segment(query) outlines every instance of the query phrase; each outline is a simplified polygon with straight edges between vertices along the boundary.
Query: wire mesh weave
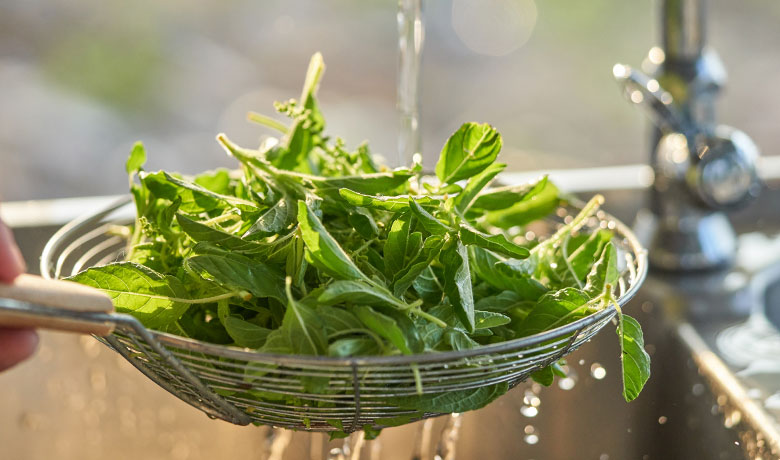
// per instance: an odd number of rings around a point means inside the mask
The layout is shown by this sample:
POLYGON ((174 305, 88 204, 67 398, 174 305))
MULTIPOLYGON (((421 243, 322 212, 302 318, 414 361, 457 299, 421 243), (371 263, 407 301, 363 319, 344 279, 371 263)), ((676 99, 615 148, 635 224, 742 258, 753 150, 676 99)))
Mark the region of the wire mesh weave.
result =
MULTIPOLYGON (((171 393, 212 417, 243 425, 251 423, 313 431, 335 431, 333 420, 340 420, 344 431, 354 431, 365 427, 380 428, 387 423, 384 419, 408 417, 408 421, 440 415, 406 410, 388 403, 388 399, 416 395, 415 367, 418 371, 424 394, 479 388, 506 381, 510 388, 524 380, 533 372, 567 355, 592 337, 616 315, 614 306, 559 328, 532 336, 468 350, 400 356, 341 358, 263 354, 250 350, 207 343, 146 329, 132 316, 120 314, 94 316, 96 321, 114 321, 117 327, 112 335, 99 339, 121 354, 143 373, 171 393), (301 381, 325 381, 327 392, 311 391, 301 381), (284 402, 294 397, 305 404, 292 406, 284 402)), ((70 223, 55 234, 44 249, 40 267, 44 276, 57 278, 74 274, 88 267, 121 260, 126 240, 111 230, 130 222, 133 210, 127 198, 106 209, 70 223)), ((647 270, 645 252, 627 226, 600 211, 581 232, 608 226, 615 231, 621 271, 616 293, 621 307, 632 297, 644 279, 647 270)), ((559 222, 550 221, 540 234, 551 234, 576 207, 558 209, 559 222)))

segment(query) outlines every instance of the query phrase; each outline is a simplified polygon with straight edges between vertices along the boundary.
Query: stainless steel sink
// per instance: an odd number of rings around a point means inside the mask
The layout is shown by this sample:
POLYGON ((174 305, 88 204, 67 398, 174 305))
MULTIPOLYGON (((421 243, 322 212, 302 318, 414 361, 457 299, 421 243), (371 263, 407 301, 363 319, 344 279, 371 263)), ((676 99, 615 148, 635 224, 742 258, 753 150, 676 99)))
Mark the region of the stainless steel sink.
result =
MULTIPOLYGON (((772 409, 780 389, 780 375, 769 372, 769 361, 779 364, 780 352, 760 366, 735 362, 733 353, 720 349, 723 337, 746 323, 759 320, 780 338, 780 272, 769 258, 751 273, 740 263, 734 270, 683 277, 671 274, 653 274, 627 309, 644 325, 647 347, 653 359, 652 376, 646 389, 636 401, 626 404, 621 397, 618 338, 608 328, 570 357, 568 365, 577 377, 540 390, 523 384, 483 410, 464 414, 454 444, 457 459, 567 459, 635 460, 778 458, 780 410, 772 409)), ((92 338, 45 332, 38 357, 12 372, 0 374, 0 457, 12 459, 169 458, 179 459, 228 458, 326 459, 328 450, 342 445, 338 441, 328 443, 321 434, 295 433, 289 438, 258 427, 240 427, 207 419, 199 412, 169 396, 92 338), (283 456, 273 458, 271 450, 286 446, 283 456)), ((429 442, 424 439, 422 423, 386 430, 378 440, 366 443, 361 458, 409 460, 423 443, 429 445, 422 458, 433 458, 447 418, 432 421, 429 442)), ((759 230, 770 241, 780 228, 780 216, 769 215, 780 195, 780 188, 766 192, 755 206, 731 217, 739 232, 759 230)), ((37 266, 37 256, 57 225, 38 225, 15 229, 30 268, 37 266)), ((608 209, 629 222, 642 202, 642 190, 608 192, 608 209)))

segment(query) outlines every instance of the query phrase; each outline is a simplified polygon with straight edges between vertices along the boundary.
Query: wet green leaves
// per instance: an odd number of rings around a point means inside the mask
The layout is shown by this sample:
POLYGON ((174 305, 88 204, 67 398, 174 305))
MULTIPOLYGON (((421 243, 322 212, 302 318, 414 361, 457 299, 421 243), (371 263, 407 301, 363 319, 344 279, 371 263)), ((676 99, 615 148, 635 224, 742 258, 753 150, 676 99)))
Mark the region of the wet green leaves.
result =
MULTIPOLYGON (((421 177, 421 164, 393 170, 376 164, 366 143, 350 150, 344 141, 324 134, 325 123, 315 96, 324 68, 321 56, 313 56, 300 99, 276 104, 277 110, 292 121, 287 127, 265 116, 252 117, 283 137, 266 141, 257 149, 240 147, 220 133, 218 141, 239 163, 238 169, 207 172, 191 178, 172 173, 143 171, 147 155, 141 143, 134 146, 126 165, 137 212, 124 262, 90 268, 72 279, 105 290, 114 300, 118 311, 134 315, 148 327, 197 339, 273 353, 349 357, 463 350, 545 332, 608 307, 619 271, 619 255, 606 228, 587 235, 580 231, 583 223, 594 216, 601 201, 590 203, 585 210, 540 244, 530 236, 531 225, 555 212, 562 200, 557 188, 544 177, 530 184, 488 188, 506 165, 495 162, 502 145, 501 135, 489 124, 465 123, 446 141, 436 167, 436 177, 421 177)), ((419 395, 387 402, 418 411, 457 412, 480 408, 508 390, 506 383, 441 394, 428 394, 416 368, 409 368, 419 395)), ((634 399, 649 375, 649 364, 638 323, 623 314, 619 330, 624 366, 625 399, 634 399)), ((300 378, 301 387, 312 392, 330 392, 328 378, 308 376, 300 378)), ((244 396, 283 402, 288 396, 257 391, 244 396)), ((247 379, 258 378, 272 371, 268 365, 248 370, 247 379)), ((555 375, 548 367, 533 376, 549 384, 555 375)))

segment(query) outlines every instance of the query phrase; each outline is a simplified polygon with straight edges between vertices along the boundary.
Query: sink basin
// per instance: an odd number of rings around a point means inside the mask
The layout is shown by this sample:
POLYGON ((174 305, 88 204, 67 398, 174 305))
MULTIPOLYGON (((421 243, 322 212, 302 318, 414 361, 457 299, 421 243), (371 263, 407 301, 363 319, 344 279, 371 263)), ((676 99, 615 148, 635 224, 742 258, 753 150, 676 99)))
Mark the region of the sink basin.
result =
MULTIPOLYGON (((652 274, 626 310, 643 324, 648 352, 652 355, 652 376, 639 399, 629 404, 622 400, 618 341, 609 326, 568 358, 573 378, 557 381, 548 389, 522 384, 483 410, 462 414, 451 440, 457 459, 560 459, 637 460, 780 458, 772 449, 778 447, 776 415, 763 403, 775 393, 780 408, 780 377, 758 372, 751 374, 728 359, 718 346, 718 335, 753 318, 762 318, 766 327, 780 335, 780 268, 774 278, 763 268, 766 281, 760 290, 750 275, 708 274, 686 279, 673 275, 652 274), (755 400, 755 384, 775 381, 776 390, 764 383, 761 401, 755 400), (757 310, 756 292, 762 291, 766 313, 757 310)), ((285 452, 276 459, 326 459, 328 450, 342 445, 342 440, 329 443, 322 434, 297 433, 280 435, 263 427, 240 427, 212 420, 166 393, 93 338, 43 332, 41 351, 35 359, 0 377, 0 443, 7 458, 39 459, 146 458, 198 459, 203 458, 269 458, 273 449, 285 452)), ((432 459, 449 418, 441 417, 423 430, 424 422, 385 431, 378 440, 366 443, 361 458, 410 460, 423 444, 428 446, 419 458, 432 459)), ((29 267, 37 267, 37 256, 58 225, 40 225, 15 230, 29 267)), ((641 190, 615 192, 606 198, 611 212, 628 222, 641 203, 641 190)), ((737 228, 754 230, 762 217, 755 210, 736 216, 737 228)), ((773 209, 780 192, 773 192, 759 210, 773 209)))

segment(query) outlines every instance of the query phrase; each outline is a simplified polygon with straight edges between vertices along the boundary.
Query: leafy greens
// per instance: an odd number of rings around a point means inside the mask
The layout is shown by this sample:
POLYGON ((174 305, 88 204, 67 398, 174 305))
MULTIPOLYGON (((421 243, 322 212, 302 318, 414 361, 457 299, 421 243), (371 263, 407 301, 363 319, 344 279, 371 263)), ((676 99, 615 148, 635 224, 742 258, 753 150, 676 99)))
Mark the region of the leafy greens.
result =
MULTIPOLYGON (((239 169, 208 172, 191 179, 173 173, 143 171, 147 155, 141 143, 134 145, 126 166, 137 214, 124 261, 88 269, 71 279, 109 292, 119 311, 134 315, 147 327, 197 339, 255 349, 261 352, 335 356, 390 355, 467 349, 544 332, 617 304, 612 290, 619 273, 610 229, 587 234, 578 232, 602 203, 598 195, 576 217, 543 242, 525 239, 527 225, 552 213, 563 201, 557 189, 546 177, 532 184, 488 189, 491 182, 506 166, 495 162, 502 145, 501 135, 489 124, 465 123, 446 141, 436 166, 436 179, 423 178, 421 163, 394 170, 379 165, 364 143, 351 151, 341 139, 327 137, 315 94, 325 66, 319 53, 310 62, 301 99, 276 104, 277 110, 292 120, 290 127, 262 115, 251 114, 249 119, 283 133, 281 139, 266 140, 257 150, 239 147, 221 133, 216 139, 240 165, 239 169)), ((423 412, 461 412, 482 407, 508 390, 505 383, 470 390, 395 398, 394 405, 423 412)), ((638 323, 618 310, 625 400, 635 399, 649 376, 649 362, 638 323)), ((301 378, 308 390, 328 391, 328 382, 301 378)), ((532 376, 549 386, 554 374, 549 367, 532 376)), ((279 401, 286 396, 257 392, 252 397, 279 401)))

